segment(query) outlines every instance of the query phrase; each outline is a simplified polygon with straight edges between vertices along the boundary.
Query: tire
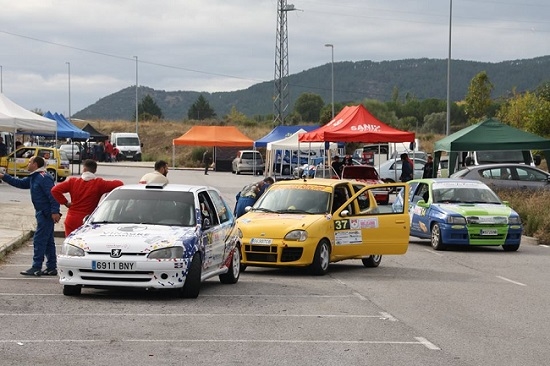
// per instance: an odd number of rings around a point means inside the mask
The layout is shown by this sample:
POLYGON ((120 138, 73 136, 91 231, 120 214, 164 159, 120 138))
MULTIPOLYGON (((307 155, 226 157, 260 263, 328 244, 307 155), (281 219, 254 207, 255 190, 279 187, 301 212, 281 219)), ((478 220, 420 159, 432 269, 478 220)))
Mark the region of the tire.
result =
POLYGON ((63 295, 68 296, 79 296, 81 293, 82 286, 78 286, 64 285, 63 290, 63 295))
POLYGON ((365 267, 370 268, 374 268, 379 266, 381 262, 382 258, 382 255, 372 255, 366 258, 362 258, 362 262, 365 267))
POLYGON ((520 245, 521 244, 516 244, 514 245, 502 245, 503 250, 508 252, 513 251, 517 251, 519 249, 520 245))
POLYGON ((180 296, 183 298, 197 298, 199 294, 200 290, 201 282, 201 262, 200 253, 196 252, 192 259, 191 263, 183 288, 181 289, 180 296))
POLYGON ((320 276, 324 275, 328 272, 328 268, 330 261, 330 245, 328 241, 322 240, 317 247, 314 255, 313 262, 310 267, 311 271, 313 275, 320 276))
POLYGON ((57 174, 56 170, 52 169, 47 169, 47 172, 53 179, 55 183, 57 180, 57 174))
POLYGON ((247 267, 248 266, 244 264, 240 264, 240 273, 242 273, 246 271, 247 267))
POLYGON ((446 248, 447 247, 443 244, 441 236, 441 231, 439 226, 436 222, 432 227, 431 234, 431 245, 434 250, 438 251, 445 250, 446 248))
POLYGON ((227 273, 219 275, 220 282, 224 284, 233 284, 237 283, 240 275, 240 263, 241 259, 240 254, 240 249, 237 245, 233 250, 231 263, 228 269, 227 273))

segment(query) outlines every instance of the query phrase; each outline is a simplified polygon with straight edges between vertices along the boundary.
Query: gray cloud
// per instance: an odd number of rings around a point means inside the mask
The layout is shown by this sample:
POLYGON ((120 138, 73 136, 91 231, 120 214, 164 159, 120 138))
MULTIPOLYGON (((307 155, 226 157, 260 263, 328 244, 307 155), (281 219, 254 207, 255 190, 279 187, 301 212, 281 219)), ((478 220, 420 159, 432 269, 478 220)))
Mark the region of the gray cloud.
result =
MULTIPOLYGON (((71 111, 75 113, 103 97, 135 83, 135 60, 132 56, 138 56, 139 84, 165 90, 224 91, 242 89, 259 82, 273 80, 277 0, 156 0, 107 0, 51 1, 29 0, 22 2, 0 0, 0 38, 3 92, 11 99, 29 109, 49 110, 68 114, 68 79, 70 62, 71 92, 71 111)), ((448 58, 449 1, 435 0, 395 0, 390 2, 381 0, 297 0, 289 1, 302 11, 287 12, 290 72, 295 73, 330 62, 331 54, 325 43, 333 43, 335 61, 384 60, 424 57, 448 58)), ((545 0, 480 0, 476 1, 454 0, 453 5, 452 58, 493 62, 536 57, 550 54, 550 4, 545 0)))

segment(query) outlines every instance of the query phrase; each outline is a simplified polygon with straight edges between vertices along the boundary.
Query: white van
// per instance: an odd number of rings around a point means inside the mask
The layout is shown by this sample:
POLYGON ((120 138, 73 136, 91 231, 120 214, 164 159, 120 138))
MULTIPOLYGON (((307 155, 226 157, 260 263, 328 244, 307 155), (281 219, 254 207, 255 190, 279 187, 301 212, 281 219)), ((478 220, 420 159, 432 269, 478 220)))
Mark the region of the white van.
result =
POLYGON ((143 146, 137 133, 122 132, 111 132, 111 143, 116 146, 119 151, 117 158, 119 160, 125 160, 142 161, 142 151, 141 149, 143 146))

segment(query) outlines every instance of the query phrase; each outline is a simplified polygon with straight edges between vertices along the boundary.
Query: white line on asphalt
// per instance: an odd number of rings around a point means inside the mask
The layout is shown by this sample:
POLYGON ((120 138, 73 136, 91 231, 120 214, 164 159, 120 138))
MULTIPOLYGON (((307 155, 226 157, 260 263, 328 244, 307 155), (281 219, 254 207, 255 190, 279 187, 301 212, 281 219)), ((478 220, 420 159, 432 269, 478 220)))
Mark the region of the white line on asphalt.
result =
POLYGON ((550 246, 549 245, 541 244, 542 245, 538 245, 542 247, 549 248, 550 246))
POLYGON ((394 317, 390 314, 386 312, 380 312, 381 316, 382 315, 385 320, 394 321, 398 321, 398 319, 394 317))
MULTIPOLYGON (((386 319, 380 315, 362 315, 340 314, 255 314, 221 313, 178 313, 174 314, 138 313, 71 313, 70 316, 93 317, 118 317, 122 316, 139 317, 233 317, 262 317, 269 318, 273 317, 278 318, 282 318, 286 317, 293 318, 334 318, 365 319, 371 318, 378 319, 386 319)), ((18 317, 66 317, 69 313, 0 313, 0 316, 9 317, 7 316, 18 317)))
POLYGON ((25 340, 0 340, 0 343, 16 343, 20 345, 27 343, 117 343, 122 343, 126 342, 133 343, 172 343, 176 342, 185 343, 227 343, 238 344, 255 343, 278 344, 357 344, 361 345, 365 344, 408 345, 422 345, 433 350, 441 350, 430 342, 420 337, 414 337, 419 341, 368 341, 346 340, 269 340, 247 339, 158 339, 97 339, 87 340, 67 339, 49 340, 45 339, 25 340))
POLYGON ((363 301, 367 301, 367 297, 366 299, 364 296, 357 292, 353 292, 353 296, 354 295, 359 298, 359 299, 363 301))
POLYGON ((522 286, 527 286, 527 285, 510 279, 500 276, 495 276, 498 278, 511 283, 522 286))
POLYGON ((440 350, 440 348, 435 345, 434 344, 430 342, 426 339, 422 337, 415 337, 415 339, 419 341, 422 345, 426 346, 428 349, 435 350, 440 350))
POLYGON ((423 249, 429 253, 440 256, 442 256, 444 255, 440 253, 435 251, 436 250, 425 249, 423 249))

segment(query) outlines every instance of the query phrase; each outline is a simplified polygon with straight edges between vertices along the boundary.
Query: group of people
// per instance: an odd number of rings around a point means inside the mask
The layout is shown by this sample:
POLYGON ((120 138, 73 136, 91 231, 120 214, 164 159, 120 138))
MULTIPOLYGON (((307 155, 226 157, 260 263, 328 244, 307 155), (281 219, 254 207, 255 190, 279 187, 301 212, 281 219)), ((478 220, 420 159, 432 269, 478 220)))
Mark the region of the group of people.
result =
MULTIPOLYGON (((401 174, 400 178, 401 182, 406 182, 414 179, 414 162, 409 157, 407 153, 402 153, 400 156, 402 164, 401 174)), ((423 173, 422 178, 433 178, 434 168, 433 157, 430 155, 428 155, 427 160, 423 167, 423 173)))
POLYGON ((333 159, 333 160, 331 164, 333 171, 337 174, 340 179, 342 176, 343 167, 346 166, 353 165, 353 160, 350 154, 346 154, 344 158, 341 161, 339 156, 337 154, 333 159))
POLYGON ((96 161, 103 162, 114 162, 118 161, 118 156, 120 152, 116 145, 111 143, 109 139, 104 142, 103 141, 93 144, 87 143, 89 142, 84 142, 82 146, 82 159, 92 159, 96 161))

